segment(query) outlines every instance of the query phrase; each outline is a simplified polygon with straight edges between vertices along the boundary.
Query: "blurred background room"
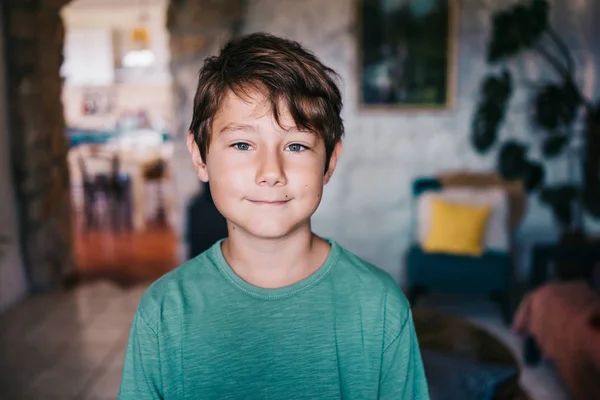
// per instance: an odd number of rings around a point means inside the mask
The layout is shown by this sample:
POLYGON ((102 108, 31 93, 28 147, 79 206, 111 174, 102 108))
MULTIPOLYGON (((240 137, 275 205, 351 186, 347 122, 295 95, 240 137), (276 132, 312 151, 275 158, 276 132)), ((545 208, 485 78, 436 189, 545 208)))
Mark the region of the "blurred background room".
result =
POLYGON ((196 176, 185 145, 199 69, 229 38, 262 30, 301 42, 341 75, 345 125, 344 152, 312 223, 314 230, 390 273, 411 302, 432 399, 600 400, 600 43, 600 1, 594 0, 3 0, 0 4, 0 392, 0 399, 116 399, 131 320, 140 298, 149 284, 227 235, 225 222, 196 176))

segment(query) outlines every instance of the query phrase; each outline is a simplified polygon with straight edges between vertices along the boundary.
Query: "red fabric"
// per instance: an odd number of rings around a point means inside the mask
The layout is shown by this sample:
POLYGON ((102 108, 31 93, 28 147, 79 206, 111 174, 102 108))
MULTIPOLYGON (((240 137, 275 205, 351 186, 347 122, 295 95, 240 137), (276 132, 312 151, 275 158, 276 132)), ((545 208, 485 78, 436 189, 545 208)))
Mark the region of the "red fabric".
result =
POLYGON ((585 282, 560 282, 547 284, 526 295, 519 307, 514 320, 513 328, 517 333, 533 335, 544 355, 555 364, 562 378, 571 391, 574 399, 581 400, 600 399, 600 331, 593 321, 600 316, 600 296, 585 282))

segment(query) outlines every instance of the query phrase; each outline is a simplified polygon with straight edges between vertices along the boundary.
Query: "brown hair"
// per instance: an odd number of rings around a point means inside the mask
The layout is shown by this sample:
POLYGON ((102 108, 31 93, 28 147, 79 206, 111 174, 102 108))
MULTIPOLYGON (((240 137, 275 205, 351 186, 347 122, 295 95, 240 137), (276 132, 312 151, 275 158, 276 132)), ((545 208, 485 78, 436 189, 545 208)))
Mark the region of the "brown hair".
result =
POLYGON ((310 131, 320 136, 324 141, 326 152, 326 171, 335 145, 342 138, 344 131, 343 123, 340 115, 342 107, 341 93, 333 78, 339 77, 332 69, 322 64, 315 55, 303 48, 299 43, 264 33, 255 33, 230 40, 222 49, 219 55, 208 57, 200 71, 197 89, 194 100, 193 115, 190 128, 203 160, 205 161, 209 143, 212 123, 226 94, 230 91, 239 96, 249 95, 251 91, 260 91, 270 103, 275 121, 280 125, 280 107, 286 106, 298 129, 310 131))

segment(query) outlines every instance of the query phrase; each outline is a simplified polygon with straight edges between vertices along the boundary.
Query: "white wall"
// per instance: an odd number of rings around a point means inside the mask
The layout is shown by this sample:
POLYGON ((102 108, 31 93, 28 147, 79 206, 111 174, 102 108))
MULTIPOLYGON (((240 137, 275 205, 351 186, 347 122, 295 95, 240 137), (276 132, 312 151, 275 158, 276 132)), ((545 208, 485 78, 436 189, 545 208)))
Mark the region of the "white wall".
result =
MULTIPOLYGON (((7 120, 7 107, 5 66, 3 41, 0 41, 0 234, 8 237, 9 243, 5 246, 1 246, 0 251, 0 312, 25 296, 28 288, 25 277, 24 268, 20 253, 18 227, 16 217, 16 208, 10 162, 10 153, 9 134, 7 120)), ((0 32, 3 32, 2 22, 3 18, 0 14, 0 32)))
POLYGON ((109 85, 114 83, 115 79, 115 73, 113 57, 112 35, 110 30, 101 28, 75 29, 67 27, 65 34, 63 54, 64 60, 61 70, 61 76, 65 77, 65 84, 70 86, 85 85, 109 85))

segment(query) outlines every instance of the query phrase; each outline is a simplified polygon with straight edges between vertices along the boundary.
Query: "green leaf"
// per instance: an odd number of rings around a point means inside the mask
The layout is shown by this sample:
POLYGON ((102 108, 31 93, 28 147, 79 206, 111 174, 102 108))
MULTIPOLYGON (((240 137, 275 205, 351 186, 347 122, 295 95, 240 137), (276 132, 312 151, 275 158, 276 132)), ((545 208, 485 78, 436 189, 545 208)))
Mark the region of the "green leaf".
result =
POLYGON ((595 188, 590 188, 585 190, 583 197, 583 204, 584 208, 590 216, 596 219, 600 219, 600 186, 595 188))
POLYGON ((512 91, 512 77, 509 71, 505 68, 497 75, 489 74, 483 82, 481 90, 484 98, 491 101, 498 102, 506 102, 512 91))
POLYGON ((537 42, 548 27, 549 6, 547 0, 534 0, 527 4, 517 4, 510 7, 497 13, 493 17, 492 36, 488 48, 487 58, 489 63, 495 63, 504 59, 514 56, 521 51, 527 49, 537 42))
POLYGON ((473 147, 478 151, 482 153, 490 149, 496 140, 500 124, 504 116, 505 111, 503 107, 494 103, 484 102, 479 105, 473 120, 472 123, 472 130, 471 139, 473 147))
POLYGON ((545 176, 545 171, 540 163, 528 161, 522 175, 523 180, 525 188, 529 192, 533 191, 539 187, 543 183, 545 176))
POLYGON ((569 125, 574 121, 577 116, 577 112, 581 102, 576 89, 571 83, 566 83, 561 85, 553 84, 546 85, 537 92, 534 103, 534 120, 542 127, 549 130, 554 130, 560 127, 569 125))
POLYGON ((579 193, 579 189, 576 185, 572 184, 563 184, 559 185, 556 185, 543 188, 540 193, 540 198, 541 202, 545 204, 550 206, 554 204, 566 204, 570 203, 576 199, 579 193))
POLYGON ((543 188, 540 193, 540 201, 551 208, 555 216, 560 223, 566 226, 570 226, 573 218, 573 203, 577 198, 579 194, 579 188, 572 184, 563 184, 550 187, 543 188))
POLYGON ((488 151, 493 145, 497 139, 498 127, 498 123, 494 123, 491 119, 485 117, 485 112, 481 107, 476 113, 472 124, 471 143, 475 150, 481 153, 488 151))
POLYGON ((478 152, 483 153, 490 149, 497 139, 499 127, 506 114, 507 105, 512 89, 512 81, 510 73, 505 69, 501 74, 495 75, 491 74, 486 77, 481 86, 481 100, 474 115, 472 122, 471 135, 471 141, 473 146, 478 152))
POLYGON ((566 227, 571 226, 573 219, 573 210, 571 204, 566 204, 558 203, 560 204, 551 205, 552 210, 555 217, 562 225, 566 227))
POLYGON ((530 18, 528 25, 529 32, 529 37, 532 41, 530 45, 534 43, 549 27, 549 18, 550 6, 547 0, 535 0, 531 3, 530 12, 530 18))
POLYGON ((558 134, 556 135, 551 135, 550 137, 546 138, 542 146, 542 151, 543 155, 550 158, 559 155, 563 151, 564 147, 568 144, 569 140, 569 136, 562 134, 558 134))
POLYGON ((527 147, 523 144, 514 140, 509 140, 503 144, 499 152, 498 159, 498 170, 503 177, 508 180, 512 180, 519 179, 523 177, 526 169, 529 165, 526 157, 527 151, 527 147))

